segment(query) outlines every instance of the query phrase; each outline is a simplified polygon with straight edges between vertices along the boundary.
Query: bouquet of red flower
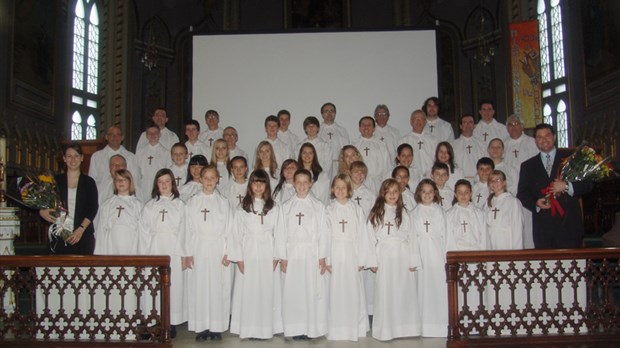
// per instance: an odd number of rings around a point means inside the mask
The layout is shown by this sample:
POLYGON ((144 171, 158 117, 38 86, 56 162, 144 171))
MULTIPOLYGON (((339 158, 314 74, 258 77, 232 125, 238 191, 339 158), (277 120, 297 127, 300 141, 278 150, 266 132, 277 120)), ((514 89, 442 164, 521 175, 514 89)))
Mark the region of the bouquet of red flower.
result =
MULTIPOLYGON (((575 182, 587 180, 597 182, 609 177, 614 170, 609 162, 609 156, 604 158, 589 146, 582 143, 572 155, 563 160, 560 172, 559 179, 569 182, 575 182)), ((551 205, 551 215, 555 217, 556 211, 560 216, 564 216, 564 211, 559 203, 551 192, 553 182, 550 186, 543 190, 543 193, 551 205)))
POLYGON ((54 209, 56 218, 56 222, 49 227, 49 236, 51 240, 53 236, 59 237, 65 240, 73 233, 73 219, 68 216, 66 209, 63 208, 56 189, 56 183, 52 175, 42 174, 37 176, 28 176, 24 179, 28 181, 21 187, 20 192, 22 202, 27 206, 34 209, 54 209))

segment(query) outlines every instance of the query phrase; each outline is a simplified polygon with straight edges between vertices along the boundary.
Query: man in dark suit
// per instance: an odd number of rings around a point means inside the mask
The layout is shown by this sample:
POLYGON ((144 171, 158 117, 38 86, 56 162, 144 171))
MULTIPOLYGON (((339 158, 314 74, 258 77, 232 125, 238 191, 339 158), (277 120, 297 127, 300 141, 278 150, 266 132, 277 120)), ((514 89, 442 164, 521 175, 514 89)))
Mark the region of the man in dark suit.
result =
POLYGON ((556 138, 554 129, 548 124, 538 124, 535 129, 535 141, 540 153, 522 163, 521 168, 517 195, 523 206, 532 212, 533 226, 533 240, 536 248, 577 248, 582 246, 582 239, 584 231, 581 209, 579 203, 578 197, 592 190, 592 182, 569 182, 559 179, 562 159, 568 157, 571 153, 560 153, 555 146, 556 138), (555 216, 552 216, 551 204, 542 191, 549 186, 552 193, 565 212, 563 216, 556 212, 555 216))

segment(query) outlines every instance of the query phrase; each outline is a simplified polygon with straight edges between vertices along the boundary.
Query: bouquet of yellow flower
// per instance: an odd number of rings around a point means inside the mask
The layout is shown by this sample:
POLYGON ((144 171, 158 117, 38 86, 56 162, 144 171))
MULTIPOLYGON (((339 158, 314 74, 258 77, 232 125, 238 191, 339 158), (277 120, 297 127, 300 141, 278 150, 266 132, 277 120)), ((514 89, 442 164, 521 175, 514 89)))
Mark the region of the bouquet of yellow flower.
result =
POLYGON ((593 149, 584 144, 582 144, 571 156, 563 160, 563 161, 560 173, 560 178, 569 182, 582 181, 584 180, 599 181, 610 176, 613 171, 613 169, 609 162, 609 157, 603 158, 593 149))
MULTIPOLYGON (((609 162, 609 156, 604 158, 593 149, 584 143, 577 148, 573 154, 562 161, 559 175, 559 179, 569 182, 575 182, 587 180, 597 182, 609 177, 613 172, 613 168, 609 162)), ((550 186, 542 190, 545 197, 551 205, 551 215, 555 216, 558 212, 560 216, 564 216, 564 210, 551 192, 553 186, 553 182, 550 186)))
POLYGON ((59 237, 65 240, 73 233, 73 218, 69 217, 65 208, 63 208, 56 189, 56 183, 52 175, 46 174, 42 174, 37 176, 26 176, 27 182, 21 187, 20 192, 22 202, 27 206, 34 209, 53 209, 55 212, 56 222, 50 226, 49 231, 50 241, 55 237, 59 237))

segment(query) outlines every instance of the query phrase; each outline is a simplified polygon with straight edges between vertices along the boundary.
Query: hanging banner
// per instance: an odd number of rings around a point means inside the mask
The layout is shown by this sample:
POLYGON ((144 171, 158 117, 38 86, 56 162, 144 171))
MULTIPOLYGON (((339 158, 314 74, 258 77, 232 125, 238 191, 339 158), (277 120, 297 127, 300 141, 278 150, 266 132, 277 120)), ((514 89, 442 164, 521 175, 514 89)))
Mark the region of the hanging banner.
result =
POLYGON ((532 128, 536 125, 543 122, 542 107, 540 56, 540 48, 538 30, 538 20, 510 23, 509 27, 510 33, 510 48, 513 97, 514 113, 522 118, 526 128, 532 128))

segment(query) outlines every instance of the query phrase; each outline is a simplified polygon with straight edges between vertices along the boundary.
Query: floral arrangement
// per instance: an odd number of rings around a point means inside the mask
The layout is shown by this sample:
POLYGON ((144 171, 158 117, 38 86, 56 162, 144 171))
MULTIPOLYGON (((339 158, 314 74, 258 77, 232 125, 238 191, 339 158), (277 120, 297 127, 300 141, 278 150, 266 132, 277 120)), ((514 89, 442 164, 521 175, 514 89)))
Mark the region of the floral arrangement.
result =
MULTIPOLYGON (((564 180, 568 182, 575 182, 587 180, 597 182, 609 177, 613 172, 613 168, 609 162, 609 156, 604 158, 593 149, 584 143, 578 147, 576 151, 570 156, 566 158, 562 161, 559 177, 560 180, 564 180)), ((550 186, 542 190, 545 197, 551 205, 551 215, 555 216, 557 212, 560 216, 564 216, 564 210, 551 192, 553 186, 553 182, 550 186)))
POLYGON ((563 160, 560 175, 561 179, 571 182, 587 180, 595 181, 599 181, 610 176, 613 171, 612 165, 608 162, 609 157, 603 158, 593 149, 585 145, 581 145, 571 156, 563 160))
POLYGON ((22 202, 27 206, 34 209, 52 209, 56 212, 53 214, 56 218, 56 222, 49 227, 49 237, 60 237, 64 242, 73 232, 73 218, 69 217, 66 210, 63 207, 58 195, 54 178, 48 174, 42 174, 37 176, 29 176, 25 177, 26 183, 21 187, 20 192, 22 202))

